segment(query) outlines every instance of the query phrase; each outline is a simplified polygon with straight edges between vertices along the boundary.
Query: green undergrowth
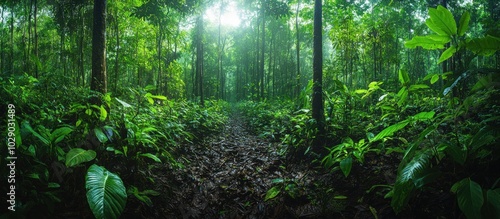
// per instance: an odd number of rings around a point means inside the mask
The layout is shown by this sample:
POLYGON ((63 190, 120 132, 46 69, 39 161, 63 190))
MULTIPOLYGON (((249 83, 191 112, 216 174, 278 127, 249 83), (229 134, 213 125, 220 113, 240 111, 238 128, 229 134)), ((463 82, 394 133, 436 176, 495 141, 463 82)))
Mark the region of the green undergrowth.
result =
MULTIPOLYGON (((433 73, 422 79, 413 80, 403 66, 399 71, 397 77, 384 81, 373 81, 362 89, 352 90, 336 79, 324 91, 326 127, 326 139, 325 146, 329 152, 320 156, 321 165, 334 173, 338 173, 347 177, 364 177, 357 175, 350 175, 354 165, 364 166, 368 175, 374 174, 365 162, 366 155, 371 154, 375 159, 385 157, 397 160, 398 168, 393 170, 396 174, 393 184, 381 185, 372 185, 370 192, 374 190, 388 200, 395 214, 412 215, 411 205, 421 198, 433 200, 450 193, 455 194, 456 204, 466 218, 500 218, 500 175, 496 169, 500 164, 499 142, 500 134, 499 69, 486 67, 479 69, 468 69, 466 64, 455 72, 433 73)), ((315 122, 311 117, 311 82, 299 96, 292 101, 258 102, 249 101, 240 103, 239 108, 245 116, 249 125, 260 135, 283 142, 289 148, 282 154, 296 157, 310 152, 311 144, 317 133, 314 127, 315 122)), ((446 43, 453 42, 451 46, 440 56, 439 63, 459 54, 470 57, 469 62, 476 56, 489 56, 500 50, 497 38, 490 35, 472 39, 465 35, 471 15, 466 11, 457 23, 451 13, 442 6, 429 9, 429 18, 426 23, 437 35, 417 36, 405 44, 410 48, 420 46, 426 49, 442 49, 446 43)), ((278 193, 278 187, 272 187, 265 199, 275 198, 278 193)), ((453 215, 457 216, 457 212, 446 212, 448 216, 453 215)), ((372 211, 375 217, 377 211, 372 211)))
MULTIPOLYGON (((110 93, 103 96, 93 93, 86 89, 69 89, 64 86, 55 86, 45 78, 37 79, 27 75, 17 77, 1 78, 0 83, 2 88, 0 96, 3 110, 11 107, 15 115, 15 155, 19 158, 16 162, 16 211, 6 216, 13 217, 49 216, 79 208, 83 211, 100 218, 117 218, 125 208, 128 199, 145 206, 152 206, 151 197, 160 194, 153 190, 155 182, 152 176, 153 169, 159 164, 169 165, 173 168, 184 168, 179 162, 182 146, 218 132, 227 121, 229 107, 227 103, 222 101, 206 101, 204 106, 185 100, 169 100, 165 96, 153 94, 154 87, 129 89, 118 97, 110 93), (90 104, 88 100, 93 96, 98 96, 102 101, 101 105, 90 104), (87 206, 85 211, 81 206, 87 206)), ((2 176, 6 178, 10 174, 2 167, 2 176)), ((7 154, 7 147, 1 147, 1 154, 7 154)), ((0 164, 5 167, 7 160, 2 159, 0 164)), ((2 117, 6 118, 8 113, 2 110, 2 117)), ((3 129, 2 136, 7 136, 7 130, 3 129)), ((6 194, 8 187, 3 187, 2 192, 6 194)))

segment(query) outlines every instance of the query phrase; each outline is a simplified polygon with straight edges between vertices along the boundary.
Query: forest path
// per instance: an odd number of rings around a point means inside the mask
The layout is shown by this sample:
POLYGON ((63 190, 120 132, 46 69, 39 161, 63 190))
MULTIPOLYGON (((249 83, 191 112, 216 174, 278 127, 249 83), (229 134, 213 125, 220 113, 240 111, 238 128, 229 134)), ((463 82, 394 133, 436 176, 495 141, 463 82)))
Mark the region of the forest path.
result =
POLYGON ((298 199, 294 199, 292 207, 283 204, 284 200, 264 202, 266 192, 274 185, 272 181, 277 178, 286 179, 293 179, 296 183, 311 184, 311 178, 305 177, 309 171, 305 165, 294 165, 293 169, 286 165, 283 157, 279 156, 278 151, 281 146, 279 143, 273 143, 252 134, 246 129, 242 116, 237 112, 233 112, 221 133, 205 139, 202 142, 185 146, 183 156, 188 161, 183 169, 168 169, 162 172, 166 175, 158 176, 157 181, 163 181, 156 190, 162 193, 158 198, 160 208, 156 214, 161 217, 170 218, 248 218, 297 217, 311 214, 310 211, 318 211, 309 205, 296 206, 298 200, 307 200, 305 194, 297 194, 298 199))

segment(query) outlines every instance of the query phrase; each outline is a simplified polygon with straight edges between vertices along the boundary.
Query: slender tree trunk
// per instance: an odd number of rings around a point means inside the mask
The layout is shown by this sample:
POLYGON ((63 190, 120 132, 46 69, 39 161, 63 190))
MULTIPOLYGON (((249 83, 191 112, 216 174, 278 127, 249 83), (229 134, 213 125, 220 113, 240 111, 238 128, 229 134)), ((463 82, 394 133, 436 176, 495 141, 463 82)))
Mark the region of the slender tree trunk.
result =
POLYGON ((32 20, 31 15, 32 17, 33 4, 33 0, 31 0, 26 4, 28 9, 24 10, 27 12, 26 18, 27 16, 28 24, 27 30, 28 34, 27 41, 27 46, 26 44, 25 31, 23 31, 23 44, 25 48, 24 49, 24 64, 25 72, 31 74, 31 61, 30 52, 31 54, 32 36, 32 20))
POLYGON ((300 70, 300 36, 299 21, 298 23, 299 18, 300 0, 298 0, 296 11, 296 17, 295 21, 296 35, 296 69, 297 73, 296 78, 296 85, 295 96, 298 97, 300 90, 301 85, 300 84, 301 77, 300 70))
MULTIPOLYGON (((4 35, 4 31, 1 31, 0 40, 0 73, 5 73, 4 69, 5 59, 4 46, 5 42, 4 39, 5 39, 4 35)), ((0 17, 3 23, 4 19, 4 13, 5 9, 6 8, 2 7, 0 9, 1 10, 0 17)))
MULTIPOLYGON (((79 40, 79 62, 78 60, 79 68, 79 77, 81 81, 81 86, 85 88, 86 80, 84 68, 84 44, 85 31, 84 28, 84 17, 82 12, 81 14, 82 21, 81 26, 79 40)), ((82 7, 81 10, 83 10, 82 7)))
POLYGON ((10 12, 11 17, 10 24, 10 71, 12 75, 14 72, 14 34, 14 4, 12 1, 12 8, 10 12))
POLYGON ((158 93, 162 91, 162 49, 162 33, 163 27, 161 19, 159 19, 158 24, 159 29, 158 32, 157 50, 158 52, 158 68, 157 83, 156 92, 158 93))
POLYGON ((217 76, 216 89, 218 94, 218 98, 220 98, 222 97, 222 93, 220 87, 222 86, 220 85, 222 82, 222 75, 221 77, 222 72, 221 53, 222 53, 221 48, 221 19, 223 7, 224 2, 222 0, 220 3, 218 21, 218 34, 217 53, 217 76))
POLYGON ((119 78, 119 68, 120 42, 119 22, 118 11, 118 9, 116 9, 115 14, 115 25, 116 43, 116 53, 114 69, 114 79, 113 84, 115 92, 117 89, 117 85, 119 78))
POLYGON ((202 16, 199 16, 197 22, 197 29, 196 52, 196 68, 197 80, 198 84, 196 85, 197 87, 198 93, 200 97, 200 105, 204 107, 204 103, 203 82, 203 20, 202 16))
POLYGON ((38 41, 37 22, 37 18, 38 4, 38 0, 34 0, 34 39, 34 52, 33 52, 35 59, 35 65, 34 67, 35 77, 38 78, 38 64, 40 61, 38 55, 38 41))
POLYGON ((265 55, 265 25, 266 21, 265 16, 266 0, 262 0, 261 12, 262 14, 262 30, 261 35, 262 33, 261 49, 260 68, 260 99, 264 99, 264 79, 265 71, 264 67, 265 55))
POLYGON ((313 37, 313 84, 312 107, 312 118, 316 120, 316 123, 318 131, 317 135, 314 141, 313 149, 320 154, 324 152, 323 144, 324 146, 325 128, 324 105, 323 99, 322 82, 322 66, 323 62, 322 41, 322 0, 315 0, 314 9, 313 37))
MULTIPOLYGON (((107 92, 106 62, 106 8, 107 0, 94 0, 93 24, 92 45, 92 63, 91 90, 104 94, 107 92)), ((100 98, 94 98, 93 103, 99 105, 100 105, 100 98)))

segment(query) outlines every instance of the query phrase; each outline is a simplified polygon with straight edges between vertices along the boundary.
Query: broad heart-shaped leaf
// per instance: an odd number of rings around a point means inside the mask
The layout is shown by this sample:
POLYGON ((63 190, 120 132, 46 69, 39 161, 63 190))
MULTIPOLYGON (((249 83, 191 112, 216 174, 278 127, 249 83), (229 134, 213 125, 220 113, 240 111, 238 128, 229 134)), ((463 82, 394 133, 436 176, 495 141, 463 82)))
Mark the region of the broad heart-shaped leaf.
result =
POLYGON ((448 59, 455 53, 458 51, 456 47, 455 46, 451 46, 443 52, 440 57, 438 61, 438 65, 439 64, 448 59))
POLYGON ((458 34, 457 33, 457 28, 456 23, 453 16, 451 12, 442 6, 440 4, 436 9, 434 8, 429 8, 429 14, 430 18, 426 20, 426 24, 429 28, 435 32, 440 35, 446 35, 450 36, 458 34))
POLYGON ((86 195, 88 203, 94 215, 98 219, 111 219, 118 218, 121 214, 126 204, 127 194, 123 182, 119 176, 110 172, 103 167, 93 164, 95 165, 90 166, 87 172, 85 185, 87 193, 86 195))
POLYGON ((264 199, 264 201, 268 201, 267 200, 275 198, 280 192, 280 189, 276 186, 273 187, 267 191, 266 195, 264 199))
POLYGON ((465 11, 461 17, 459 23, 458 30, 457 34, 459 35, 457 36, 463 36, 468 29, 469 25, 470 17, 470 13, 467 11, 465 11))
POLYGON ((478 55, 487 56, 493 55, 496 51, 500 50, 500 38, 495 37, 488 35, 488 36, 481 38, 476 38, 471 40, 466 43, 466 47, 473 52, 478 55))
POLYGON ((422 48, 430 50, 439 49, 443 49, 445 44, 451 41, 451 37, 446 35, 443 36, 439 35, 428 35, 426 36, 417 36, 413 37, 410 41, 406 41, 405 44, 406 47, 412 49, 416 48, 417 46, 421 46, 422 48))
POLYGON ((76 165, 93 160, 96 156, 96 152, 92 150, 85 150, 81 148, 72 148, 66 155, 66 160, 65 165, 68 167, 76 166, 76 165))
POLYGON ((457 198, 459 207, 468 219, 475 218, 481 218, 481 208, 484 202, 483 192, 481 186, 469 178, 466 178, 458 182, 453 185, 451 191, 457 194, 457 198))
POLYGON ((375 142, 375 141, 383 139, 383 138, 391 135, 397 131, 401 130, 409 124, 409 122, 408 120, 404 120, 396 124, 392 125, 388 127, 383 130, 373 138, 369 141, 371 142, 375 142))
POLYGON ((346 177, 348 176, 352 168, 352 158, 350 157, 348 157, 344 159, 340 162, 340 168, 345 176, 346 177))

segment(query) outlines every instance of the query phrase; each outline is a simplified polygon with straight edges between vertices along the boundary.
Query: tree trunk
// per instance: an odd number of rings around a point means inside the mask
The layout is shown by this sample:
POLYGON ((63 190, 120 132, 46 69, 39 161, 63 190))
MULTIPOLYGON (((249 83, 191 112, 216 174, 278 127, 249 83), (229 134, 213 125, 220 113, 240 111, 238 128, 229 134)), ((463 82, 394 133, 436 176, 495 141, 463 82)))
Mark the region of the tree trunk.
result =
POLYGON ((114 81, 113 81, 115 93, 117 89, 118 78, 119 72, 119 58, 120 44, 120 40, 119 35, 120 37, 119 30, 119 24, 118 9, 116 9, 115 14, 115 25, 116 43, 116 53, 114 71, 114 81))
POLYGON ((203 20, 202 16, 199 16, 197 22, 197 36, 196 43, 196 67, 197 85, 196 83, 198 93, 200 97, 200 105, 204 107, 204 103, 203 82, 203 31, 203 20))
MULTIPOLYGON (((106 8, 107 0, 94 0, 93 24, 92 47, 92 65, 91 90, 104 94, 107 92, 106 62, 106 8)), ((92 102, 95 104, 100 105, 100 98, 94 98, 92 102)))
POLYGON ((318 153, 323 153, 324 151, 323 144, 324 146, 325 128, 324 105, 322 92, 322 64, 323 60, 322 53, 322 0, 315 0, 314 10, 313 37, 313 84, 312 107, 312 117, 316 122, 317 127, 318 131, 317 135, 313 143, 313 149, 318 153))
POLYGON ((300 34, 299 27, 299 23, 298 21, 300 4, 300 0, 298 0, 296 11, 295 27, 296 29, 296 63, 297 61, 296 68, 297 73, 296 78, 296 85, 295 96, 298 97, 300 92, 300 86, 301 88, 300 82, 301 78, 300 69, 300 39, 299 32, 300 34))
POLYGON ((163 82, 162 75, 162 41, 163 35, 162 37, 163 29, 162 20, 160 19, 158 19, 158 32, 157 43, 158 67, 156 92, 159 93, 162 91, 162 80, 163 82))
POLYGON ((10 24, 10 73, 13 74, 14 72, 14 3, 12 3, 12 8, 10 12, 11 17, 10 24))
POLYGON ((33 52, 35 59, 35 65, 34 67, 35 77, 38 78, 38 64, 40 61, 38 55, 38 42, 37 23, 37 17, 38 5, 38 1, 36 0, 34 0, 34 39, 34 52, 33 52))
POLYGON ((262 30, 261 34, 262 34, 261 48, 260 67, 260 98, 261 100, 264 99, 264 76, 265 72, 264 68, 265 54, 265 16, 266 0, 262 0, 261 12, 262 14, 262 30))
MULTIPOLYGON (((4 45, 5 44, 4 39, 5 39, 4 35, 4 31, 1 31, 0 40, 0 72, 3 73, 5 72, 4 66, 5 62, 4 45)), ((4 20, 4 14, 5 8, 2 7, 1 10, 0 8, 1 12, 0 18, 3 22, 4 20)))

